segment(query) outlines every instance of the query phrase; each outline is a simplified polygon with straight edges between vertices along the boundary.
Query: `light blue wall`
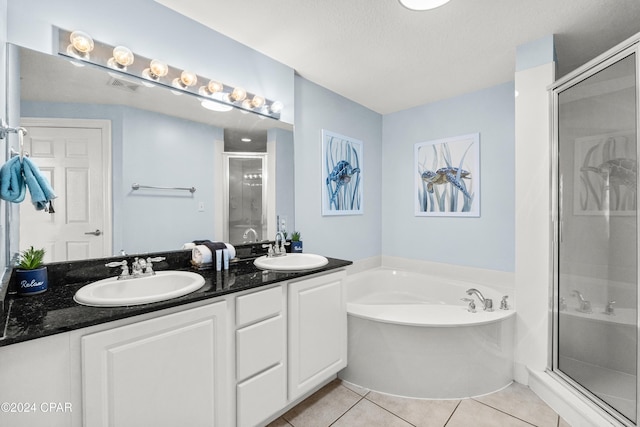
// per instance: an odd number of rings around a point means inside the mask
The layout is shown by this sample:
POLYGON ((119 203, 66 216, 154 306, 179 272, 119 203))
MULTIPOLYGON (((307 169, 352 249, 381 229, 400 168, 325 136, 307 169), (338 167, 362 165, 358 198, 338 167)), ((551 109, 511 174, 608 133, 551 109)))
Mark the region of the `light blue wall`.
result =
POLYGON ((222 141, 223 131, 217 128, 164 115, 122 106, 23 102, 21 107, 23 117, 42 117, 104 119, 111 121, 112 139, 113 239, 113 248, 115 255, 122 249, 129 253, 176 249, 186 242, 198 239, 215 239, 213 209, 214 201, 214 140, 222 141), (197 187, 196 193, 168 191, 144 191, 132 192, 130 185, 135 182, 144 185, 175 187, 197 187), (197 211, 200 201, 206 206, 204 212, 197 211))
POLYGON ((223 130, 202 124, 187 121, 142 110, 127 108, 124 118, 123 176, 120 188, 114 187, 114 191, 123 194, 122 225, 122 235, 123 247, 129 254, 161 249, 165 250, 178 249, 186 242, 204 239, 215 240, 213 211, 214 199, 215 162, 214 151, 215 141, 223 141, 223 130), (131 186, 133 182, 143 185, 170 187, 196 187, 196 193, 182 191, 146 190, 132 191, 131 186), (204 212, 198 211, 198 203, 204 203, 204 212))
POLYGON ((383 119, 383 160, 381 172, 382 182, 382 254, 386 255, 511 272, 514 271, 515 205, 514 181, 515 123, 514 82, 508 82, 494 87, 387 115, 383 119), (480 132, 481 214, 479 218, 414 217, 414 144, 426 141, 480 132))
POLYGON ((294 116, 294 70, 221 34, 175 12, 152 0, 58 0, 54 1, 38 0, 15 0, 8 2, 8 41, 32 49, 49 53, 53 52, 52 25, 69 30, 82 29, 98 40, 114 45, 122 44, 145 57, 159 58, 177 67, 189 69, 201 75, 219 80, 227 84, 244 86, 248 91, 260 94, 268 98, 281 100, 285 106, 281 117, 285 121, 291 123, 294 116))
POLYGON ((295 209, 296 227, 301 233, 305 252, 321 253, 333 257, 356 260, 379 255, 381 246, 380 234, 381 230, 381 168, 382 142, 381 138, 382 124, 382 116, 356 103, 334 93, 297 75, 295 81, 296 111, 294 131, 295 147, 295 209), (322 217, 321 212, 321 192, 324 186, 321 180, 321 133, 323 129, 328 130, 363 141, 363 176, 364 192, 363 197, 364 215, 322 217))

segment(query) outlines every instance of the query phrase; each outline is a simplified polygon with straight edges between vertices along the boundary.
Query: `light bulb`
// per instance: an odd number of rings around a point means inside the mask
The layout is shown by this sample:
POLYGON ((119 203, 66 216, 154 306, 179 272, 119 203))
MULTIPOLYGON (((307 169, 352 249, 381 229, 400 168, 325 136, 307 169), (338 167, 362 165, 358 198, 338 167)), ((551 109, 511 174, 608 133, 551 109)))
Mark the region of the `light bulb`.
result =
POLYGON ((143 72, 143 77, 156 81, 161 77, 163 77, 167 75, 169 69, 167 64, 161 61, 155 59, 150 62, 149 68, 146 68, 143 72))
POLYGON ((90 53, 94 48, 94 42, 92 38, 86 33, 82 31, 73 31, 70 36, 70 43, 67 48, 67 54, 74 57, 83 58, 88 58, 90 53))
POLYGON ((280 101, 276 101, 271 104, 270 109, 271 112, 276 114, 281 112, 284 106, 282 102, 280 101))
POLYGON ((71 44, 75 50, 81 53, 87 53, 91 52, 94 48, 94 42, 92 38, 86 33, 82 31, 73 31, 70 36, 70 40, 71 44))
POLYGON ((131 50, 124 46, 116 46, 113 50, 113 57, 108 60, 108 65, 112 68, 124 70, 129 65, 133 64, 134 60, 134 56, 131 50))
POLYGON ((262 97, 257 95, 255 95, 251 101, 251 106, 254 108, 260 108, 264 105, 265 101, 266 100, 262 97))
POLYGON ((206 85, 208 86, 201 86, 198 92, 202 95, 208 96, 212 96, 219 93, 224 89, 224 85, 221 83, 217 81, 212 80, 206 85))
POLYGON ((246 97, 246 90, 240 87, 236 87, 233 91, 230 96, 231 98, 234 102, 238 102, 243 101, 246 97))
POLYGON ((244 99, 241 104, 242 108, 248 109, 252 109, 251 101, 248 99, 244 99))
POLYGON ((224 85, 218 81, 210 80, 207 86, 208 91, 212 94, 215 93, 223 91, 224 85))
POLYGON ((180 78, 175 78, 172 83, 174 87, 185 89, 196 84, 197 82, 197 76, 195 73, 185 70, 181 72, 180 78))

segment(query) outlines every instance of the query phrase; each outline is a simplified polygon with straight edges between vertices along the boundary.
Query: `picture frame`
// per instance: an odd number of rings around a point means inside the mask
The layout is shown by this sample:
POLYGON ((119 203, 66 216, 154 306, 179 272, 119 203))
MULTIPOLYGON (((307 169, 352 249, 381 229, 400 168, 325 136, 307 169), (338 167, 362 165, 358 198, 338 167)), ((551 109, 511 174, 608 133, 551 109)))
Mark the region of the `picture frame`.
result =
POLYGON ((363 141, 322 129, 322 216, 339 215, 363 215, 363 141))
POLYGON ((414 198, 415 216, 460 217, 480 217, 480 133, 469 134, 417 143, 414 146, 414 170, 415 194, 414 198))

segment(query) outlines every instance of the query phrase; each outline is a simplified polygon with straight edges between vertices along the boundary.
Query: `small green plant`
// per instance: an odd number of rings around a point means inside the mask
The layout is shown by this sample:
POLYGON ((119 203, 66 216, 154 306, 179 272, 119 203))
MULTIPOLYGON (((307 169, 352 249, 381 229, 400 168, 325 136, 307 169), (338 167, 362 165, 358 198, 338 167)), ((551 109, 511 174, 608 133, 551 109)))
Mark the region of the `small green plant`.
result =
POLYGON ((291 240, 294 241, 300 241, 300 237, 301 235, 299 231, 295 231, 292 233, 291 240))
POLYGON ((45 249, 35 249, 32 245, 30 248, 22 252, 20 258, 18 266, 19 269, 30 270, 37 269, 42 265, 42 261, 45 254, 45 249))

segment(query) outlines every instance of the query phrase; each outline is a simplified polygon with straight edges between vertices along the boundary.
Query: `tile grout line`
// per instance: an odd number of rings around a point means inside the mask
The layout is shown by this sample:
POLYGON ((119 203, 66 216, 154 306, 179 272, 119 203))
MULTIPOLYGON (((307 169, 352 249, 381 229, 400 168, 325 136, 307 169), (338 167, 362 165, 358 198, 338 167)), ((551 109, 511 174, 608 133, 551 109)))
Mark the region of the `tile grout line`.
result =
POLYGON ((539 427, 531 422, 530 422, 512 414, 503 410, 490 405, 472 398, 470 399, 474 401, 494 410, 495 410, 511 417, 517 419, 530 425, 535 427, 539 427))
POLYGON ((451 413, 450 415, 443 426, 444 427, 447 425, 462 402, 462 399, 458 401, 458 403, 454 409, 451 413))
MULTIPOLYGON (((366 399, 366 395, 363 397, 369 402, 375 405, 394 416, 404 421, 410 425, 414 427, 416 427, 415 424, 414 424, 409 421, 405 419, 401 416, 384 407, 369 399, 366 399)), ((367 395, 369 394, 368 392, 367 395)))
MULTIPOLYGON (((361 398, 359 399, 352 405, 342 414, 334 421, 330 423, 327 427, 331 427, 332 426, 348 413, 351 410, 361 401, 366 397, 354 392, 356 394, 361 398)), ((353 392, 353 390, 351 390, 349 389, 349 390, 353 392)), ((349 388, 345 387, 346 388, 348 389, 349 388)))

